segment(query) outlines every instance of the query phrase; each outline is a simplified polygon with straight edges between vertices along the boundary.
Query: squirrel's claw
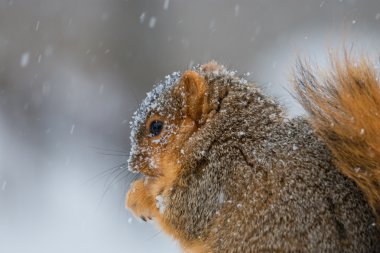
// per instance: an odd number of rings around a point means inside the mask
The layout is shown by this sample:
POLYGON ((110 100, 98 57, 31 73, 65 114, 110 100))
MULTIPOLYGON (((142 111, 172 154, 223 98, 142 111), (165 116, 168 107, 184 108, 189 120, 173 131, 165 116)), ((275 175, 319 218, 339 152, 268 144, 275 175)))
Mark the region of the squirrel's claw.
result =
POLYGON ((136 217, 140 218, 145 222, 148 220, 152 220, 154 210, 156 209, 155 204, 153 197, 149 194, 145 185, 143 179, 141 179, 134 182, 131 187, 126 196, 126 208, 130 209, 136 217))

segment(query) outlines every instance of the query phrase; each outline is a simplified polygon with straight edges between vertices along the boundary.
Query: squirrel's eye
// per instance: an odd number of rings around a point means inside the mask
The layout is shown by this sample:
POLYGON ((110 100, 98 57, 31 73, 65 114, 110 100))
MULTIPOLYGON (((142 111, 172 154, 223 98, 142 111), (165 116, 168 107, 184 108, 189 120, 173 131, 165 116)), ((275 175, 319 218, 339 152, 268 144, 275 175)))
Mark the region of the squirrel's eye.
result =
POLYGON ((163 128, 163 122, 156 120, 151 122, 149 130, 152 137, 156 136, 160 134, 163 128))

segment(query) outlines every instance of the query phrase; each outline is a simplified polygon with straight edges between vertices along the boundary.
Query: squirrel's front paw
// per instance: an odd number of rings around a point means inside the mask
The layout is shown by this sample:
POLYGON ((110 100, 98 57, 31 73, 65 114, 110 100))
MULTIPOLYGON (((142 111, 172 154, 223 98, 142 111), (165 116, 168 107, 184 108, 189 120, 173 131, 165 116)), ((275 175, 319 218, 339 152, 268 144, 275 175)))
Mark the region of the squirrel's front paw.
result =
POLYGON ((154 214, 155 202, 153 196, 150 196, 148 192, 144 183, 144 179, 139 179, 132 184, 130 189, 127 193, 126 198, 126 207, 130 209, 134 214, 135 216, 140 217, 144 221, 150 220, 154 217, 153 212, 154 214))

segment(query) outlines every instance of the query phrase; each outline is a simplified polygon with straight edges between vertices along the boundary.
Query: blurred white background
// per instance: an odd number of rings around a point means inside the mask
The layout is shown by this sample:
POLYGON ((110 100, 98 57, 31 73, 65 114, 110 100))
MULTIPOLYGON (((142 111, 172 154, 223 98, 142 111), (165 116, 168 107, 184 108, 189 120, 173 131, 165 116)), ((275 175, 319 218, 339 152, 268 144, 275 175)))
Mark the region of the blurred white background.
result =
POLYGON ((129 150, 129 122, 131 115, 152 85, 169 73, 214 59, 243 73, 250 72, 250 78, 279 100, 293 115, 302 112, 288 94, 290 72, 298 54, 323 63, 328 47, 353 47, 354 51, 367 53, 376 60, 380 51, 380 0, 193 0, 0 0, 0 253, 35 252, 41 253, 56 252, 179 252, 178 245, 152 224, 146 224, 135 219, 124 207, 124 196, 133 177, 121 165, 126 161, 129 150))

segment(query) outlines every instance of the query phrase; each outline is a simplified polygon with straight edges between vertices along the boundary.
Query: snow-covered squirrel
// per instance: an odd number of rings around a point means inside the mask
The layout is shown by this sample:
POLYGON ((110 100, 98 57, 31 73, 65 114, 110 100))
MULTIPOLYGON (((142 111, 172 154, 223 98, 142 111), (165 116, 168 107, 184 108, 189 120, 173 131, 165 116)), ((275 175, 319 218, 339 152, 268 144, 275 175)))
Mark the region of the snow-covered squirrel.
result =
POLYGON ((380 86, 373 65, 365 59, 355 62, 347 55, 344 60, 332 60, 332 70, 321 78, 315 77, 313 69, 302 63, 298 64, 294 81, 299 100, 309 114, 309 118, 287 119, 283 109, 254 85, 214 62, 203 65, 183 73, 174 73, 159 84, 148 95, 134 116, 131 135, 132 149, 128 163, 131 170, 141 173, 145 176, 134 182, 127 194, 126 206, 139 218, 156 220, 162 229, 175 238, 186 252, 380 252, 380 86))

